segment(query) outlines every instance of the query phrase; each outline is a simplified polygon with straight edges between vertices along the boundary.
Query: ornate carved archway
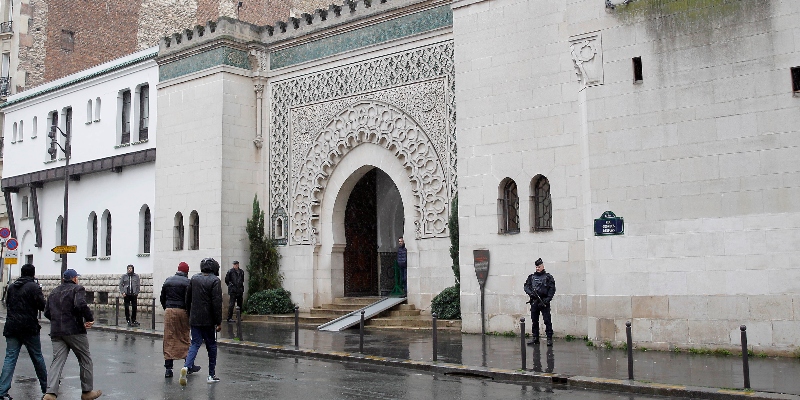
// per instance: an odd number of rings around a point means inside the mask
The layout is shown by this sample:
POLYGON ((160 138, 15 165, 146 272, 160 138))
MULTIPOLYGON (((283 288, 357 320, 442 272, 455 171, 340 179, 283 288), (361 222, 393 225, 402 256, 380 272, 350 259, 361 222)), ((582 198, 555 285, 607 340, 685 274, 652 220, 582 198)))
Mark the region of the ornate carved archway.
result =
POLYGON ((294 244, 313 244, 318 242, 318 231, 319 207, 330 175, 340 160, 349 152, 362 143, 372 143, 383 147, 402 162, 411 184, 414 198, 416 238, 443 237, 447 235, 448 190, 442 162, 430 140, 413 118, 394 106, 374 100, 365 100, 357 103, 339 113, 325 126, 312 142, 294 188, 291 237, 294 244))

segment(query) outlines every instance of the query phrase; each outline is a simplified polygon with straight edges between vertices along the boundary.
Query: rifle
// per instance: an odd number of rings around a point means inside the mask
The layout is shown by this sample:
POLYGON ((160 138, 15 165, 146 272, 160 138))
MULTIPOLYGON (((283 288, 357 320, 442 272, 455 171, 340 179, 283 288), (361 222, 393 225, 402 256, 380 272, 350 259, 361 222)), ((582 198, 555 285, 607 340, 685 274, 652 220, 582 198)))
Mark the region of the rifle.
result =
MULTIPOLYGON (((545 303, 538 293, 538 289, 539 285, 538 283, 534 288, 533 292, 536 297, 543 306, 548 307, 549 307, 549 304, 545 303)), ((529 295, 530 299, 528 302, 524 303, 526 304, 532 304, 534 297, 529 295)))

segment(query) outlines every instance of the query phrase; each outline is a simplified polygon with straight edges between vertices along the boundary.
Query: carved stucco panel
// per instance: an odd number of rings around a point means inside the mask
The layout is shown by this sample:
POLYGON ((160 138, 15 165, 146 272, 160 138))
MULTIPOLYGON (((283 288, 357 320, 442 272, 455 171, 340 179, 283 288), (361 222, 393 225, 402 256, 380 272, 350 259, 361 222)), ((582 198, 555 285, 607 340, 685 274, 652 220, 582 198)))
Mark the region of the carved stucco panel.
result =
POLYGON ((416 215, 415 221, 415 234, 417 238, 446 237, 448 198, 447 181, 444 168, 433 144, 419 123, 406 113, 395 106, 377 100, 363 100, 341 111, 317 133, 307 150, 293 188, 292 229, 292 244, 317 244, 317 229, 319 209, 328 179, 336 164, 349 152, 362 143, 371 143, 384 147, 402 162, 412 185, 416 215))

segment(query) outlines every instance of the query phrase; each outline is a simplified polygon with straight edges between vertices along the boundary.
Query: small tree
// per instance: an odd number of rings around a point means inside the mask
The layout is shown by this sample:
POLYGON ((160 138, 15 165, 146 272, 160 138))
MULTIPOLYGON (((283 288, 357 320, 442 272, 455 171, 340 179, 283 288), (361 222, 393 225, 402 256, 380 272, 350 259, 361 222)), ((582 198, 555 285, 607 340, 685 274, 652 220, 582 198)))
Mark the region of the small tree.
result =
POLYGON ((450 255, 453 263, 452 265, 452 269, 455 276, 455 281, 456 285, 460 285, 460 275, 459 252, 459 234, 458 211, 458 199, 456 195, 451 203, 451 211, 448 222, 449 234, 451 243, 450 250, 450 255))
POLYGON ((260 209, 260 205, 255 195, 253 203, 253 212, 251 217, 247 221, 246 230, 250 244, 250 255, 249 262, 246 268, 249 274, 248 294, 253 294, 263 290, 280 288, 282 283, 282 276, 279 270, 279 261, 281 257, 277 249, 275 241, 271 238, 266 236, 265 231, 265 217, 264 212, 260 209))

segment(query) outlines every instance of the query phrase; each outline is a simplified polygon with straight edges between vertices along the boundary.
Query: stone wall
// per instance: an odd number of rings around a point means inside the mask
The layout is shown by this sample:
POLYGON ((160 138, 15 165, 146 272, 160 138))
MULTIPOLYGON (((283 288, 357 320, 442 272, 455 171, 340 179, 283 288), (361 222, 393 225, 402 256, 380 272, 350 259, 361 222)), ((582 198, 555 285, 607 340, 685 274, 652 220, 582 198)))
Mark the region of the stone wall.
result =
MULTIPOLYGON (((120 298, 120 304, 123 304, 122 296, 119 292, 119 286, 121 275, 101 274, 88 274, 79 276, 79 282, 86 289, 87 299, 87 303, 101 305, 115 305, 116 298, 120 298)), ((139 310, 149 310, 152 304, 152 300, 154 297, 153 274, 139 274, 140 278, 140 291, 138 305, 139 310)), ((61 281, 59 275, 43 275, 37 277, 45 295, 46 298, 54 288, 59 285, 61 281)), ((160 308, 160 304, 157 299, 157 308, 160 308)), ((160 295, 160 288, 156 296, 160 295)))

